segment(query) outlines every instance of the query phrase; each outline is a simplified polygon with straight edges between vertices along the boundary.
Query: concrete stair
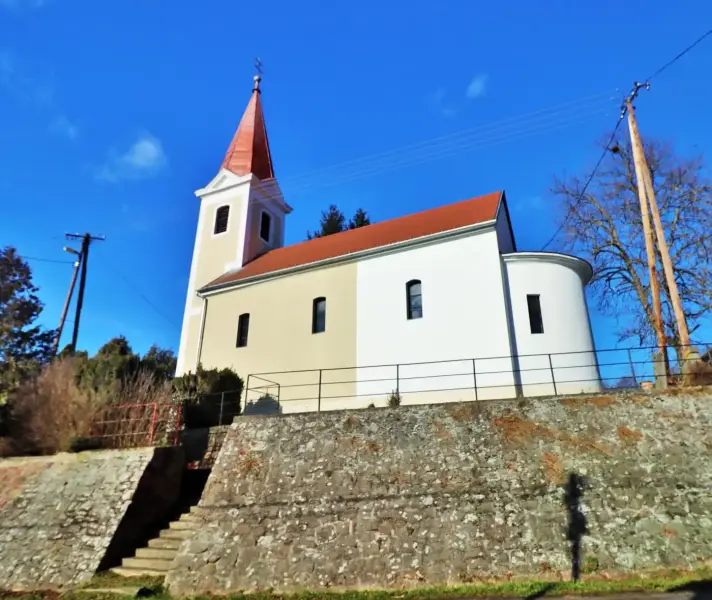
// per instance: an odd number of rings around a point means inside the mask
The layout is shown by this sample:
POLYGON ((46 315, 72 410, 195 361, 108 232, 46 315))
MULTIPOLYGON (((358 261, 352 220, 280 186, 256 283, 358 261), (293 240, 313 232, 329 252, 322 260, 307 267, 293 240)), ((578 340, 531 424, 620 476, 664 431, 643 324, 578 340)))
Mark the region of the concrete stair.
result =
POLYGON ((200 526, 199 511, 198 507, 191 507, 191 512, 185 513, 177 520, 170 523, 168 529, 161 530, 158 537, 150 540, 146 546, 137 550, 134 557, 123 559, 121 566, 110 569, 113 573, 127 578, 145 576, 165 576, 170 569, 174 559, 183 540, 190 538, 200 526))

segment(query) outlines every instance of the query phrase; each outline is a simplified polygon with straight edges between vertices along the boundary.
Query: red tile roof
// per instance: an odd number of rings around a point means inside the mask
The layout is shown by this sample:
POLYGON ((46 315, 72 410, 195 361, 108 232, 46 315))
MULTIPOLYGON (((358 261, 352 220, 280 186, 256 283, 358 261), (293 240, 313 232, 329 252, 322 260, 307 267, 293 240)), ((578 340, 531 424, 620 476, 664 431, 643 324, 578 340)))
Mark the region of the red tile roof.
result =
POLYGON ((252 173, 261 180, 274 178, 274 173, 260 97, 258 81, 236 132, 226 154, 221 167, 241 176, 252 173))
POLYGON ((206 286, 208 288, 278 271, 343 256, 362 251, 452 230, 493 220, 496 216, 502 192, 496 192, 487 195, 390 220, 273 250, 257 258, 239 270, 226 273, 206 286))

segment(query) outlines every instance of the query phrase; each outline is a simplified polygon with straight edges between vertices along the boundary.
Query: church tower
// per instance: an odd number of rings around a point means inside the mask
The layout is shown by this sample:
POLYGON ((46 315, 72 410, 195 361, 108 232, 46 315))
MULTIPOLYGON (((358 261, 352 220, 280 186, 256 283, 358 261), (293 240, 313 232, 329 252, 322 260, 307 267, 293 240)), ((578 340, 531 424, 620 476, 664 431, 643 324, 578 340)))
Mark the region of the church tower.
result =
POLYGON ((197 296, 197 291, 228 271, 236 271, 260 255, 284 244, 285 217, 293 210, 285 202, 275 177, 262 107, 260 86, 261 78, 258 74, 255 78, 251 97, 217 174, 207 186, 194 192, 201 202, 192 260, 178 356, 177 375, 195 371, 200 339, 200 327, 204 308, 203 299, 197 296))

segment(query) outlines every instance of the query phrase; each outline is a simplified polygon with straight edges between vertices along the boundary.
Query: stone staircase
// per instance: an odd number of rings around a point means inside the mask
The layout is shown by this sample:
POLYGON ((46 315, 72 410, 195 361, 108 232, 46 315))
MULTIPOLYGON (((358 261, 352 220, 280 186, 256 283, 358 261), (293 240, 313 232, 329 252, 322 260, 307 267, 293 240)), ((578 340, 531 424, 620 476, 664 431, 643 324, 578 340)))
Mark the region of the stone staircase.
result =
POLYGON ((178 520, 172 521, 167 529, 161 530, 159 536, 149 541, 146 547, 140 548, 136 551, 135 556, 131 558, 124 558, 120 567, 111 568, 112 573, 126 577, 153 576, 165 576, 170 569, 182 541, 192 536, 194 531, 200 527, 200 521, 197 516, 199 509, 193 505, 189 512, 182 514, 178 520))

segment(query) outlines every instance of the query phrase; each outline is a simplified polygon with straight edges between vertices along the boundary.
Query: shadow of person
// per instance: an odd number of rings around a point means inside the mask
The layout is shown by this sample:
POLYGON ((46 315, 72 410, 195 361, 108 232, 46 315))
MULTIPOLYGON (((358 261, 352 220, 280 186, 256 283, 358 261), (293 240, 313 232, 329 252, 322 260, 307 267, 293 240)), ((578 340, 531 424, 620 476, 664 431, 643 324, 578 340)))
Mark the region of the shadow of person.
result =
POLYGON ((586 483, 583 477, 575 473, 570 473, 565 487, 564 500, 568 517, 567 538, 571 545, 572 580, 577 581, 580 579, 582 558, 581 552, 582 540, 583 536, 588 533, 587 521, 585 516, 581 509, 581 500, 586 483))
POLYGON ((705 580, 692 582, 673 588, 668 592, 676 593, 691 592, 692 594, 689 598, 689 600, 712 600, 712 580, 705 580))

